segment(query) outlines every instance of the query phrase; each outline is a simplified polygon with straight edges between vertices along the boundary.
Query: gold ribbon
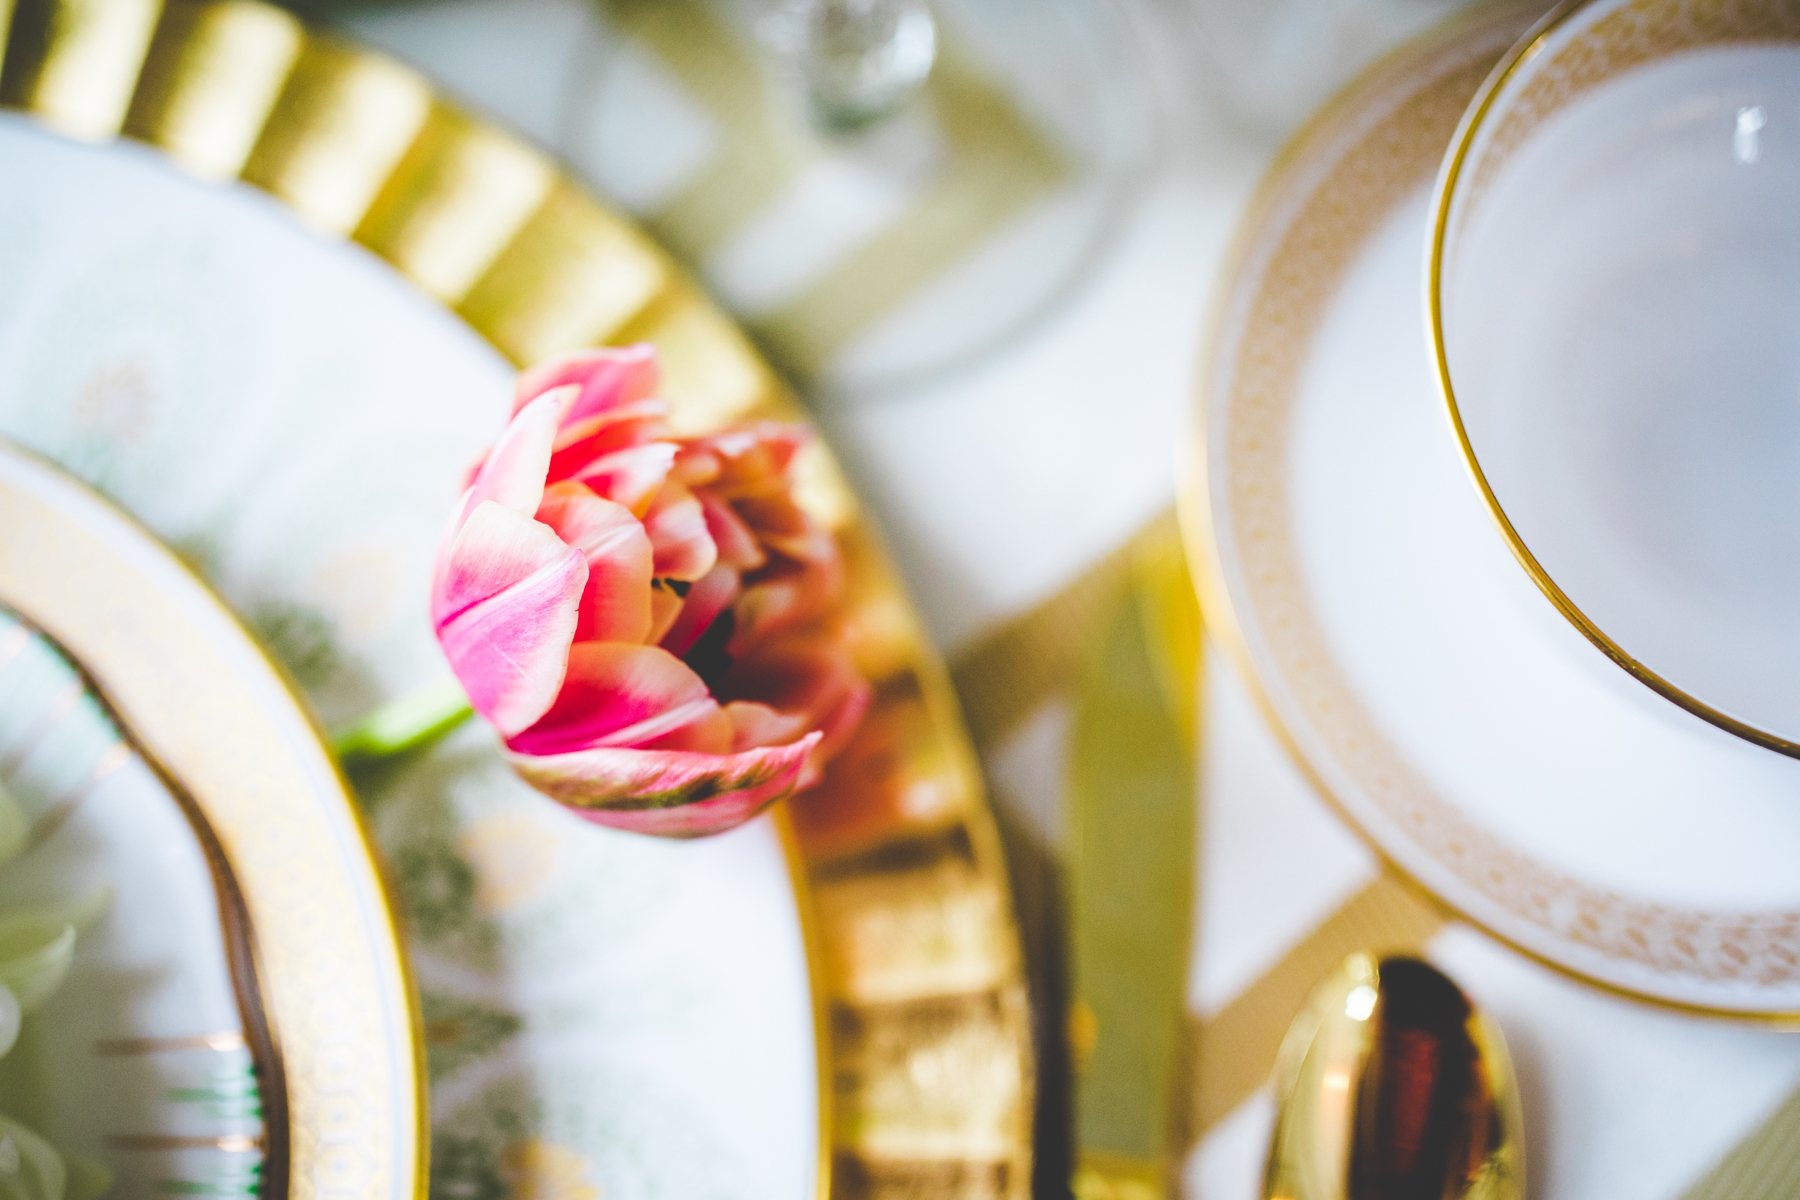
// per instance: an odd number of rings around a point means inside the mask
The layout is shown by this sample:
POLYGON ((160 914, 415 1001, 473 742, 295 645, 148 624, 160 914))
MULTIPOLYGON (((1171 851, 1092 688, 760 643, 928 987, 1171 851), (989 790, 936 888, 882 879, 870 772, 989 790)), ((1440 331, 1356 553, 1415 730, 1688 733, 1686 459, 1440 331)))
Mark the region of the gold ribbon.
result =
POLYGON ((1788 1200, 1800 1191, 1800 1091, 1795 1092, 1758 1128, 1724 1157, 1718 1165, 1683 1195, 1682 1200, 1788 1200))

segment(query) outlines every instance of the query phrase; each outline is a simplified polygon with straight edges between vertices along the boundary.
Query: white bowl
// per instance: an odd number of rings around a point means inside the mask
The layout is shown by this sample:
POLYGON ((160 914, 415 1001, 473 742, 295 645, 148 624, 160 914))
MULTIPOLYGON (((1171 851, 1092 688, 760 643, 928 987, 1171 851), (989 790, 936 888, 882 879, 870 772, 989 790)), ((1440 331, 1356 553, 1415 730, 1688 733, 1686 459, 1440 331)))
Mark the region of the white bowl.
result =
POLYGON ((1437 183, 1427 270, 1427 314, 1441 385, 1467 466, 1516 558, 1567 619, 1637 680, 1717 727, 1800 758, 1800 5, 1781 0, 1721 5, 1700 0, 1588 0, 1559 7, 1498 66, 1466 114, 1437 183))

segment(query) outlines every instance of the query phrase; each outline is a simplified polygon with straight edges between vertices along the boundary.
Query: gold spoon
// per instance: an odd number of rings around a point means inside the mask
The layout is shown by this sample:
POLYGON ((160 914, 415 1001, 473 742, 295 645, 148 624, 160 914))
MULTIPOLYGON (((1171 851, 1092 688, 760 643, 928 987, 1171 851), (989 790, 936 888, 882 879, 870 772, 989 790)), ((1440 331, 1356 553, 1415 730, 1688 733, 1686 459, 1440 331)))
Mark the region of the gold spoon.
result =
POLYGON ((1284 1039, 1274 1075, 1277 1112, 1263 1192, 1265 1200, 1521 1200, 1524 1193, 1524 1153, 1520 1104, 1510 1057, 1499 1028, 1437 969, 1417 958, 1356 953, 1315 989, 1284 1039))

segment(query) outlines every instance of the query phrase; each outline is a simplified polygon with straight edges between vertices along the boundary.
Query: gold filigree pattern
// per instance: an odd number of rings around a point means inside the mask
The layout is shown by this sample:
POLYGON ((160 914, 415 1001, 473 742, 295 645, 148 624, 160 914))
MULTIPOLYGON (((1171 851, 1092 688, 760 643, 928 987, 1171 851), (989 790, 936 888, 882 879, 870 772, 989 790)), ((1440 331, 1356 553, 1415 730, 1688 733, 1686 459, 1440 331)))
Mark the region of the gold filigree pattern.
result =
POLYGON ((240 888, 255 948, 256 984, 280 1058, 258 1060, 271 1085, 271 1176, 296 1198, 333 1194, 378 1198, 423 1194, 423 1170, 405 1151, 423 1144, 422 1070, 399 939, 369 847, 355 842, 357 813, 311 727, 265 659, 214 598, 167 552, 148 544, 131 558, 118 548, 126 522, 89 496, 51 504, 48 495, 77 496, 68 481, 21 483, 51 474, 13 451, 0 489, 0 523, 12 534, 0 544, 0 596, 64 647, 83 666, 131 739, 181 789, 231 869, 219 886, 240 888))
POLYGON ((1478 208, 1500 170, 1543 123, 1587 92, 1635 68, 1678 53, 1711 47, 1800 41, 1800 10, 1784 0, 1634 0, 1567 34, 1561 41, 1548 40, 1536 59, 1520 65, 1526 79, 1478 155, 1458 219, 1459 224, 1478 208))

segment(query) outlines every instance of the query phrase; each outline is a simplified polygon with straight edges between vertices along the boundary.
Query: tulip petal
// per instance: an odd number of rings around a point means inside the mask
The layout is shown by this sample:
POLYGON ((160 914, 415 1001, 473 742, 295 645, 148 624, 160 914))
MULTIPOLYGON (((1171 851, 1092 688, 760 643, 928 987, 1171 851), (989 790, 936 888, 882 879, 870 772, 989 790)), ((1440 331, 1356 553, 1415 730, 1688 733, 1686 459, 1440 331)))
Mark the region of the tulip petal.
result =
MULTIPOLYGON (((733 717, 716 704, 709 714, 662 736, 641 743, 636 749, 660 751, 683 751, 717 755, 725 755, 743 747, 736 746, 736 731, 733 717)), ((788 740, 807 731, 798 728, 788 740)))
POLYGON ((762 496, 745 496, 734 500, 733 509, 746 522, 762 545, 797 561, 814 561, 834 554, 835 544, 829 533, 815 524, 788 494, 762 496))
POLYGON ((726 705, 723 710, 732 723, 731 750, 738 752, 763 747, 790 743, 807 731, 807 718, 805 714, 779 712, 767 704, 739 699, 726 705))
POLYGON ((823 736, 815 761, 822 763, 829 760, 850 743, 874 701, 874 688, 868 681, 852 671, 850 677, 841 681, 841 689, 834 694, 835 705, 821 716, 818 727, 823 736))
POLYGON ((546 526, 489 501, 472 512, 448 550, 442 588, 433 598, 440 643, 473 707, 507 736, 532 724, 549 708, 561 683, 578 616, 579 599, 588 576, 581 552, 565 544, 546 526))
MULTIPOLYGON (((804 728, 821 732, 824 737, 814 758, 821 763, 837 752, 853 733, 872 699, 872 689, 844 650, 829 639, 797 636, 773 647, 761 648, 754 656, 735 662, 715 690, 722 699, 754 702, 800 720, 804 728)), ((748 725, 739 732, 745 736, 756 736, 748 725)), ((737 702, 730 706, 736 720, 737 702)), ((747 743, 741 739, 734 743, 740 748, 747 743)))
MULTIPOLYGON (((557 453, 601 435, 614 439, 608 443, 610 449, 621 449, 641 442, 628 436, 628 432, 670 415, 671 407, 664 399, 648 398, 578 418, 566 415, 560 427, 554 447, 557 453)), ((660 436, 651 440, 671 440, 660 436)))
MULTIPOLYGON (((736 598, 740 578, 738 572, 727 566, 717 566, 693 585, 685 599, 674 623, 658 642, 662 647, 678 657, 685 656, 736 598)), ((726 647, 721 645, 717 648, 722 653, 726 647)))
POLYGON ((742 572, 754 570, 764 565, 767 557, 751 529, 730 505, 705 490, 698 493, 704 510, 708 531, 715 543, 720 561, 742 572))
POLYGON ((696 448, 684 442, 671 475, 693 489, 711 483, 719 476, 723 465, 718 456, 703 448, 696 448))
POLYGON ((702 836, 722 832, 745 822, 793 790, 819 737, 816 732, 785 746, 767 747, 730 755, 605 748, 547 757, 508 754, 513 767, 528 783, 592 822, 618 829, 674 837, 702 836))
POLYGON ((572 549, 549 527, 490 501, 474 509, 445 545, 442 566, 433 589, 431 610, 434 625, 440 627, 476 604, 492 598, 549 565, 562 562, 572 549))
POLYGON ((693 722, 705 720, 719 708, 700 676, 660 647, 601 642, 576 643, 569 652, 566 677, 554 703, 536 724, 508 739, 508 747, 519 755, 536 756, 563 754, 598 747, 631 747, 665 737, 693 722))
POLYGON ((712 569, 718 556, 701 502, 681 484, 670 481, 662 488, 644 518, 644 527, 655 550, 654 570, 657 577, 688 582, 696 581, 712 569))
POLYGON ((668 584, 660 580, 653 580, 650 600, 652 616, 650 632, 644 640, 651 644, 660 644, 676 624, 685 608, 685 599, 668 584))
POLYGON ((710 455, 718 460, 717 473, 711 484, 717 493, 729 499, 750 495, 787 492, 788 486, 786 475, 798 451, 813 438, 806 426, 772 421, 763 421, 683 443, 687 452, 695 457, 710 455))
POLYGON ((630 346, 578 350, 555 357, 521 373, 515 388, 515 412, 521 409, 544 391, 567 385, 579 385, 579 395, 566 418, 572 422, 652 396, 660 381, 660 369, 653 346, 645 342, 630 346))
POLYGON ((597 494, 621 504, 640 517, 646 513, 665 481, 673 464, 677 448, 673 443, 656 442, 609 454, 585 466, 572 477, 577 482, 583 483, 597 494))
POLYGON ((650 629, 653 550, 642 525, 624 506, 602 498, 583 485, 565 481, 547 487, 536 519, 551 528, 562 541, 581 551, 588 565, 588 578, 581 599, 575 641, 644 642, 650 629))
POLYGON ((485 501, 492 501, 523 516, 532 517, 540 504, 558 424, 575 394, 573 389, 559 389, 539 396, 517 412, 478 470, 460 511, 465 517, 485 501))
POLYGON ((756 644, 787 633, 823 614, 830 608, 842 591, 842 562, 833 556, 804 563, 786 563, 761 573, 747 584, 733 607, 736 623, 730 653, 741 656, 756 644))
POLYGON ((548 478, 552 481, 572 478, 593 461, 612 453, 668 438, 667 420, 669 406, 661 400, 645 400, 572 423, 564 419, 548 468, 548 478))

